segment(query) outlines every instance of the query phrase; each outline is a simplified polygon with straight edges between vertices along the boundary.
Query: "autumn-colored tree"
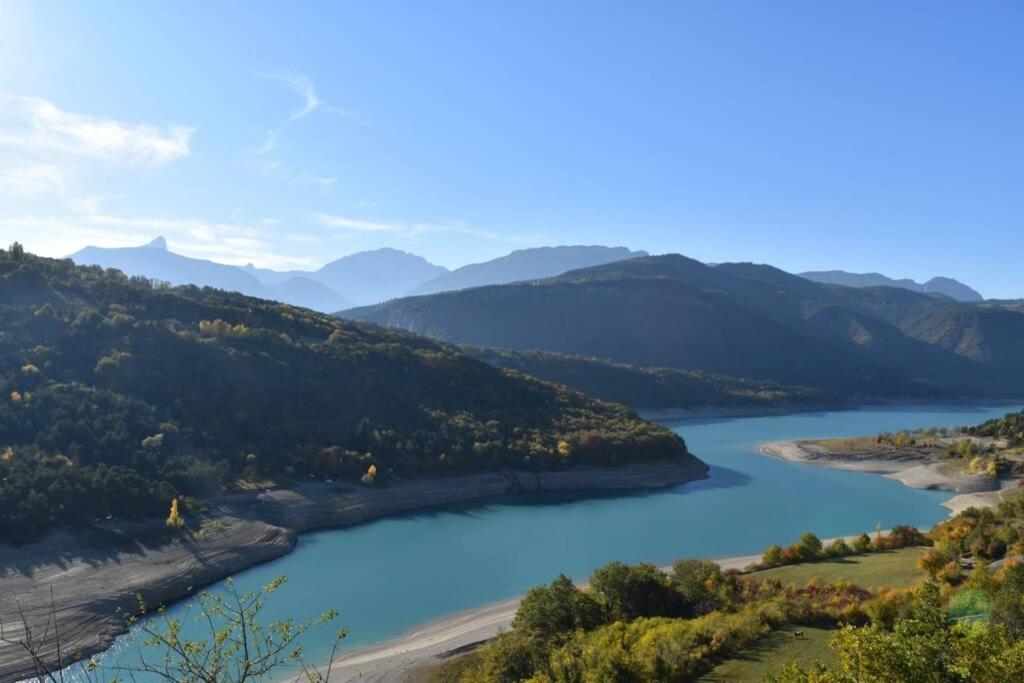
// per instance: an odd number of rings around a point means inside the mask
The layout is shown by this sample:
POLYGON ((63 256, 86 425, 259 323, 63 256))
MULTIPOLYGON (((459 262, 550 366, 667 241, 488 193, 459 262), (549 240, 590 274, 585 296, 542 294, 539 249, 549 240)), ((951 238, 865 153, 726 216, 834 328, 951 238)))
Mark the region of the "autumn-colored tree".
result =
POLYGON ((377 473, 377 469, 375 465, 371 464, 368 469, 366 473, 362 476, 361 481, 363 484, 370 485, 374 483, 376 478, 377 473))
POLYGON ((784 552, 782 547, 776 544, 773 544, 766 549, 762 556, 762 563, 766 566, 774 566, 781 565, 784 559, 783 556, 784 552))
POLYGON ((897 448, 906 448, 915 444, 915 441, 908 431, 905 430, 900 432, 893 437, 892 444, 897 448))
POLYGON ((185 522, 179 511, 178 499, 174 498, 171 502, 169 515, 166 521, 167 527, 175 529, 181 529, 185 527, 185 522))
POLYGON ((948 555, 940 550, 935 548, 931 548, 924 553, 918 560, 918 567, 924 571, 934 579, 943 569, 950 559, 948 555))

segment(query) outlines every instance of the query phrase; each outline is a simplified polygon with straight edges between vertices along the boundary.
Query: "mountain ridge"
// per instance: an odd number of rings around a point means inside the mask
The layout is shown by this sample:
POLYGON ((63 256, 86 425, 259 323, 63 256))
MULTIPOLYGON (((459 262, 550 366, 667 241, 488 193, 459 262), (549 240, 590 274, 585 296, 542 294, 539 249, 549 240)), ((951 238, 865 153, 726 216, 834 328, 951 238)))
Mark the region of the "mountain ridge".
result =
POLYGON ((640 367, 664 367, 809 387, 832 394, 904 397, 1024 394, 1024 363, 1016 362, 1006 351, 1010 342, 1024 337, 1024 317, 1013 311, 958 303, 947 298, 890 288, 854 288, 820 284, 769 266, 754 264, 721 264, 713 268, 684 256, 673 254, 620 261, 570 272, 549 279, 411 297, 342 313, 347 317, 406 329, 447 341, 519 352, 534 350, 573 356, 593 357, 640 367), (960 317, 977 316, 979 330, 994 336, 986 341, 1002 352, 997 362, 986 363, 981 355, 965 353, 964 344, 949 340, 938 343, 939 332, 960 317))
POLYGON ((476 287, 547 278, 572 270, 647 255, 644 251, 632 251, 624 247, 609 247, 597 245, 562 245, 553 247, 544 247, 516 250, 504 256, 480 263, 469 264, 440 275, 412 290, 409 295, 415 296, 476 287))
POLYGON ((923 283, 919 283, 909 278, 895 279, 879 273, 856 273, 840 270, 831 270, 827 271, 811 271, 799 273, 799 276, 824 284, 835 284, 851 287, 870 287, 883 286, 900 288, 921 293, 940 294, 961 302, 979 302, 984 300, 983 296, 972 288, 952 278, 936 276, 923 283))

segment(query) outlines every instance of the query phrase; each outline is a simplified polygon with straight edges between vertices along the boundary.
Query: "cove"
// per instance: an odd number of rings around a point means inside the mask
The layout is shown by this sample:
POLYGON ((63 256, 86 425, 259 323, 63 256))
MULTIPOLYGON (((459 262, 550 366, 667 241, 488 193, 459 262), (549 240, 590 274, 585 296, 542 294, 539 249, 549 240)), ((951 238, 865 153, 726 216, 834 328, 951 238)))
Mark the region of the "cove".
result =
MULTIPOLYGON (((939 504, 954 494, 910 489, 882 476, 792 463, 759 454, 757 448, 766 441, 863 435, 921 427, 950 427, 975 424, 1020 408, 1008 406, 907 405, 777 416, 694 420, 665 423, 684 437, 691 451, 711 466, 709 479, 666 490, 632 495, 575 497, 560 493, 513 496, 392 517, 351 528, 322 531, 303 536, 294 553, 234 577, 241 591, 266 585, 274 576, 287 575, 288 583, 269 601, 264 620, 289 617, 306 620, 331 607, 341 610, 340 623, 349 631, 344 650, 398 637, 418 625, 452 613, 515 596, 562 573, 582 581, 595 569, 613 560, 668 564, 681 557, 721 557, 756 553, 772 543, 787 544, 809 529, 826 538, 901 524, 929 527, 948 514, 939 504)), ((306 661, 319 662, 327 657, 335 626, 310 633, 304 644, 306 661)), ((102 656, 105 664, 131 656, 135 646, 122 640, 102 656)), ((182 604, 172 606, 167 614, 187 618, 182 604)))

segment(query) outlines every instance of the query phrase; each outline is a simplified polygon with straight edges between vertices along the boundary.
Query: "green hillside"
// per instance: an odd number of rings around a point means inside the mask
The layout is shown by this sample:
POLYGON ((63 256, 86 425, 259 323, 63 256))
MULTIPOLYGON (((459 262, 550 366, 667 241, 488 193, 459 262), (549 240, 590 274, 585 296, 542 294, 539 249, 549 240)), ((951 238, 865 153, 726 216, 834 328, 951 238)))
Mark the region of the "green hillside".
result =
POLYGON ((635 459, 689 457, 682 441, 670 431, 641 420, 625 408, 504 371, 461 354, 454 348, 402 332, 339 320, 305 310, 211 289, 154 287, 148 280, 9 251, 0 253, 0 527, 5 535, 26 535, 50 526, 111 514, 124 516, 166 513, 168 500, 176 494, 210 495, 238 477, 254 480, 325 476, 358 481, 373 464, 380 485, 391 476, 412 476, 506 467, 559 468, 581 463, 617 463, 635 459))
POLYGON ((515 351, 465 346, 461 349, 469 355, 495 365, 568 386, 600 399, 622 403, 639 408, 697 408, 705 406, 768 408, 784 405, 793 407, 812 406, 838 402, 840 398, 812 388, 736 378, 728 376, 669 368, 644 368, 591 357, 572 356, 542 351, 515 351))
POLYGON ((718 374, 813 388, 831 395, 907 397, 1007 396, 1022 393, 1024 369, 1002 349, 1024 336, 1024 317, 1011 311, 957 303, 944 297, 888 288, 856 289, 815 283, 768 266, 729 263, 713 268, 677 254, 628 260, 571 272, 546 280, 406 298, 344 313, 347 317, 397 327, 458 343, 515 350, 535 350, 602 359, 644 367, 662 367, 718 374), (974 345, 943 343, 935 338, 936 319, 952 321, 967 310, 986 320, 974 345), (970 352, 969 346, 1000 350, 987 355, 970 352), (999 324, 987 324, 992 316, 1008 317, 999 324))

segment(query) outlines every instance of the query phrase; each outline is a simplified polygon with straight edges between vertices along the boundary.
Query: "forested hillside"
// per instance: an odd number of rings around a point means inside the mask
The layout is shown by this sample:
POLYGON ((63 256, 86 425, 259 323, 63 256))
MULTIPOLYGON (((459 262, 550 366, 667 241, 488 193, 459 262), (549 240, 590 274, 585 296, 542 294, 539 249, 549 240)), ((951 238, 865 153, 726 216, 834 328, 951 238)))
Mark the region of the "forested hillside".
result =
POLYGON ((516 350, 537 350, 604 359, 644 367, 668 367, 809 387, 832 395, 906 397, 1010 396, 1024 393, 1024 369, 1019 356, 1008 351, 1024 336, 1024 317, 1011 310, 979 306, 893 288, 856 289, 816 283, 765 265, 725 264, 713 268, 677 254, 634 259, 576 271, 543 281, 495 286, 402 299, 344 313, 348 317, 393 326, 459 343, 516 350))
POLYGON ((515 351, 464 346, 463 350, 469 355, 495 365, 568 386, 600 399, 622 403, 638 408, 676 408, 691 409, 709 406, 723 407, 762 408, 816 406, 841 402, 840 396, 807 387, 785 385, 767 381, 744 380, 728 376, 668 368, 647 368, 628 365, 591 357, 572 356, 542 351, 515 351))
POLYGON ((0 527, 5 535, 29 534, 55 524, 89 520, 98 515, 139 515, 165 512, 171 496, 213 494, 237 479, 286 481, 311 474, 358 481, 373 465, 376 485, 385 485, 389 477, 503 467, 557 468, 584 463, 616 463, 637 459, 688 456, 682 441, 670 431, 638 419, 630 410, 501 370, 465 356, 453 348, 402 332, 339 320, 306 310, 211 289, 154 287, 147 279, 32 256, 14 248, 0 254, 0 527))

